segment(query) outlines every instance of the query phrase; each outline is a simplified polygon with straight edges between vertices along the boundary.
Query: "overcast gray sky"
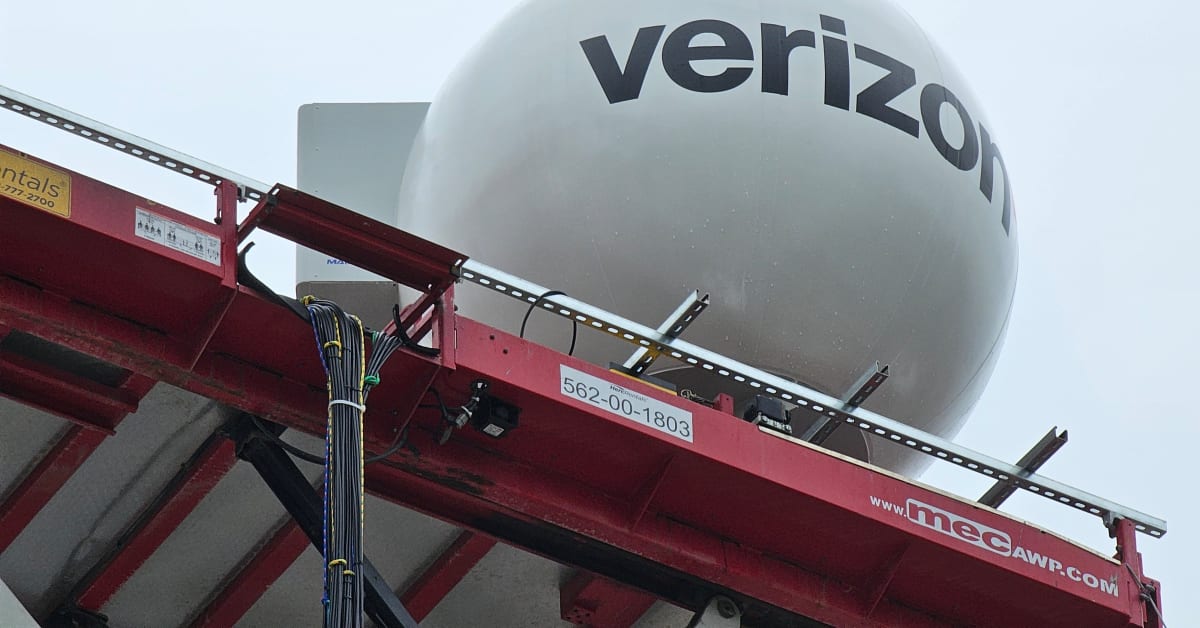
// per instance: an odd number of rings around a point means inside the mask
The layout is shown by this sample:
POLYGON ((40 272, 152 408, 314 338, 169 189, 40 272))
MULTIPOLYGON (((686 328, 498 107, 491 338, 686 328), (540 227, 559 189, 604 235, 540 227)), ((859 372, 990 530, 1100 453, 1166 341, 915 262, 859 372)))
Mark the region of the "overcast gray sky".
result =
MULTIPOLYGON (((1189 2, 900 1, 958 65, 986 110, 1012 176, 1020 228, 1020 279, 1008 339, 991 385, 957 441, 994 456, 1014 460, 1053 424, 1071 429, 1071 443, 1042 471, 1050 477, 1169 520, 1170 532, 1163 541, 1140 537, 1148 574, 1164 581, 1166 619, 1172 627, 1200 625, 1200 600, 1190 592, 1200 554, 1200 508, 1187 478, 1200 433, 1195 411, 1183 397, 1200 341, 1194 321, 1200 297, 1191 264, 1200 220, 1194 186, 1200 125, 1194 107, 1200 88, 1195 42, 1200 9, 1189 2)), ((513 4, 509 1, 371 2, 265 2, 180 3, 141 1, 17 3, 10 0, 0 19, 0 83, 264 181, 294 182, 296 109, 306 102, 428 100, 464 51, 513 4)), ((0 142, 202 216, 212 216, 208 189, 5 112, 0 114, 0 142)), ((1107 552, 1113 547, 1097 520, 1027 495, 1017 495, 1004 509, 1107 552)), ((274 265, 261 273, 281 292, 292 289, 293 256, 287 244, 259 239, 256 265, 274 265)), ((934 468, 923 480, 973 497, 987 484, 954 468, 934 468)))

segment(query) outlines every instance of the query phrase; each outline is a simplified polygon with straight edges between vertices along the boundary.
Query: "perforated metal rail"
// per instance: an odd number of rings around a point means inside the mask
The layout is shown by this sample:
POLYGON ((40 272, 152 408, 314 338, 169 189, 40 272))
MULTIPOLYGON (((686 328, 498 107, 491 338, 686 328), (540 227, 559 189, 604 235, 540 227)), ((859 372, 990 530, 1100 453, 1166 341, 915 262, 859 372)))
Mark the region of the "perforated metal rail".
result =
POLYGON ((129 155, 208 184, 216 185, 225 180, 237 185, 241 199, 262 200, 271 186, 137 136, 0 85, 0 106, 38 121, 129 155))
POLYGON ((839 422, 930 456, 944 460, 993 479, 1009 483, 1016 487, 1108 520, 1119 518, 1131 520, 1138 531, 1157 537, 1165 535, 1167 522, 1042 476, 1028 473, 1019 467, 996 459, 875 413, 859 408, 843 412, 841 401, 797 383, 791 382, 679 339, 670 337, 648 327, 566 296, 539 297, 549 291, 543 287, 473 260, 467 260, 458 271, 462 279, 525 302, 628 342, 751 387, 763 393, 809 409, 839 422))
MULTIPOLYGON (((456 269, 461 278, 583 324, 633 344, 749 386, 764 393, 807 408, 833 420, 1041 496, 1105 519, 1129 519, 1138 531, 1157 537, 1165 535, 1167 522, 993 458, 861 408, 841 410, 844 402, 796 383, 791 382, 593 306, 563 295, 538 299, 548 289, 470 259, 456 269)), ((213 186, 227 180, 237 185, 243 199, 262 200, 271 186, 0 85, 1 107, 213 186)))

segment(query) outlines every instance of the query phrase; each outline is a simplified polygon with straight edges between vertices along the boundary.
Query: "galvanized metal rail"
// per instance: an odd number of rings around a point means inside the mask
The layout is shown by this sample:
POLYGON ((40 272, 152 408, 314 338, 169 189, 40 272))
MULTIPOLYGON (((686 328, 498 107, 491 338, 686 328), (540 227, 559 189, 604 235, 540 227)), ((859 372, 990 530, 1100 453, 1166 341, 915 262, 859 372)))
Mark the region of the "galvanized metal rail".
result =
MULTIPOLYGON (((695 367, 707 370, 782 400, 808 408, 831 421, 852 426, 874 436, 888 440, 1046 498, 1094 515, 1108 523, 1121 518, 1132 522, 1136 530, 1159 538, 1167 533, 1165 521, 1042 476, 861 408, 846 407, 844 402, 794 382, 786 380, 567 296, 539 297, 547 292, 546 288, 470 259, 456 269, 460 278, 581 323, 645 349, 650 354, 663 354, 695 367)), ((263 200, 271 186, 0 85, 0 106, 17 113, 211 185, 227 181, 237 185, 242 199, 263 200)))
POLYGON ((1062 483, 1027 471, 1019 466, 999 460, 878 414, 859 408, 844 410, 842 401, 802 385, 776 376, 567 296, 538 297, 548 292, 546 288, 474 260, 468 260, 459 267, 459 275, 462 279, 525 302, 641 347, 751 387, 760 392, 809 409, 830 419, 997 480, 1110 521, 1117 518, 1129 519, 1138 531, 1157 537, 1165 536, 1167 525, 1165 521, 1062 483))
POLYGON ((237 186, 241 200, 261 200, 272 187, 267 184, 247 177, 127 132, 0 85, 0 106, 35 120, 175 172, 214 186, 228 180, 237 186))

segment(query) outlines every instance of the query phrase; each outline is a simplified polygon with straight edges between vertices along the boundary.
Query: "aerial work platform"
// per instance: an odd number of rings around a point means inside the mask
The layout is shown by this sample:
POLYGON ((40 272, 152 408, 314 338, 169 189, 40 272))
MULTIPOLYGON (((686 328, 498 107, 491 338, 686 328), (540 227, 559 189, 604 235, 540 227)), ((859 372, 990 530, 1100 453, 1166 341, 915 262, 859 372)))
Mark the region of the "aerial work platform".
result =
MULTIPOLYGON (((0 151, 0 394, 72 421, 77 427, 6 497, 0 512, 0 551, 23 530, 71 472, 71 460, 106 439, 154 382, 168 383, 270 423, 314 435, 325 434, 327 392, 310 325, 278 298, 251 287, 237 252, 260 230, 269 231, 419 290, 426 295, 399 315, 394 326, 436 350, 401 349, 385 366, 366 413, 366 454, 391 453, 366 469, 366 489, 380 497, 699 613, 717 595, 734 601, 744 626, 1035 626, 1158 627, 1162 587, 1143 573, 1134 532, 1162 536, 1165 523, 1078 492, 1060 501, 1105 518, 1116 539, 1116 557, 1105 556, 972 500, 959 498, 668 392, 458 315, 453 308, 455 283, 485 276, 461 254, 282 185, 250 195, 234 181, 216 178, 217 221, 202 220, 7 147, 0 151), (464 402, 481 379, 492 397, 521 411, 499 438, 482 429, 451 429, 429 406, 431 387, 451 406, 464 402), (256 208, 239 224, 238 199, 259 196, 256 208), (44 357, 90 355, 90 361, 44 357)), ((141 566, 138 558, 118 555, 124 574, 93 580, 72 603, 95 612, 106 597, 97 588, 117 589, 141 566)), ((957 460, 963 453, 948 447, 937 456, 1001 470, 997 479, 1048 492, 1059 485, 1033 475, 1005 475, 1003 465, 957 460)), ((234 428, 212 450, 250 455, 234 428)), ((217 478, 195 474, 184 479, 202 496, 217 478)), ((151 514, 149 523, 159 543, 174 527, 151 514)), ((593 317, 580 304, 569 313, 590 328, 593 317)), ((585 624, 596 609, 580 601, 575 618, 585 624)), ((620 321, 608 333, 632 333, 620 321)), ((294 530, 283 542, 306 543, 294 530)), ((834 418, 867 416, 847 410, 834 418)), ((555 309, 579 304, 561 299, 555 309)))

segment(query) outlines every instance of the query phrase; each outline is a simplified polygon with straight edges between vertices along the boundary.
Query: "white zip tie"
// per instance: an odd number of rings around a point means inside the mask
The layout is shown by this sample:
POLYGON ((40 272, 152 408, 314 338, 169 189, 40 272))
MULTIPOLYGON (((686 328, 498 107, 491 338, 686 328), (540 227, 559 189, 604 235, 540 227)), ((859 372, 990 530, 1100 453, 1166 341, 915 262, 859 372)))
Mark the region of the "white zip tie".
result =
POLYGON ((365 412, 366 407, 362 404, 358 404, 351 401, 345 400, 333 400, 329 402, 329 407, 331 410, 334 405, 345 405, 354 408, 360 412, 365 412))

